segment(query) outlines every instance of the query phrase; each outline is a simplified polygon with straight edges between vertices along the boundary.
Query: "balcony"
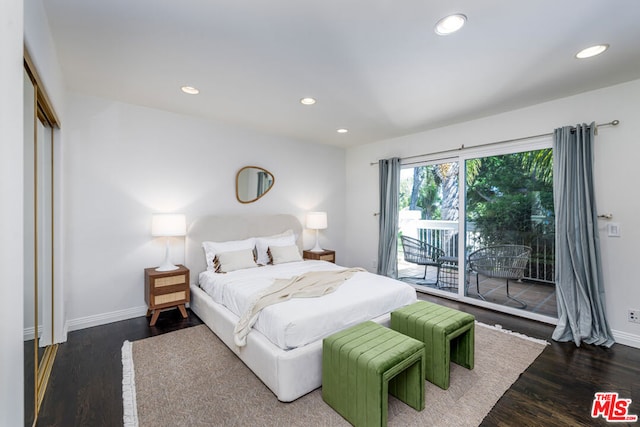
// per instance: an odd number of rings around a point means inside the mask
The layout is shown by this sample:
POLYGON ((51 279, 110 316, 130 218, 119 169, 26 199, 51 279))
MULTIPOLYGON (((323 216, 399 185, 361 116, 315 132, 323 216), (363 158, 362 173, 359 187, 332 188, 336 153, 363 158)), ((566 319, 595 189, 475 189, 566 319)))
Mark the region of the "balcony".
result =
MULTIPOLYGON (((522 281, 510 281, 509 287, 510 295, 526 304, 526 311, 557 318, 557 311, 554 273, 555 240, 552 234, 520 236, 516 233, 504 233, 510 235, 508 244, 523 244, 532 247, 532 253, 522 281)), ((446 257, 459 258, 458 221, 441 221, 413 219, 404 217, 400 222, 400 233, 419 239, 444 250, 446 257)), ((398 278, 413 284, 419 292, 437 288, 447 292, 458 293, 458 263, 452 260, 442 265, 438 286, 417 285, 416 281, 421 280, 425 271, 423 267, 403 261, 402 245, 398 245, 398 278)), ((518 304, 506 296, 506 280, 479 276, 479 288, 483 298, 477 294, 475 273, 470 273, 465 280, 465 295, 472 298, 480 299, 503 306, 518 308, 518 304)), ((481 247, 481 237, 468 223, 465 244, 465 253, 468 254, 481 247)), ((426 281, 436 282, 436 268, 428 268, 426 281)))

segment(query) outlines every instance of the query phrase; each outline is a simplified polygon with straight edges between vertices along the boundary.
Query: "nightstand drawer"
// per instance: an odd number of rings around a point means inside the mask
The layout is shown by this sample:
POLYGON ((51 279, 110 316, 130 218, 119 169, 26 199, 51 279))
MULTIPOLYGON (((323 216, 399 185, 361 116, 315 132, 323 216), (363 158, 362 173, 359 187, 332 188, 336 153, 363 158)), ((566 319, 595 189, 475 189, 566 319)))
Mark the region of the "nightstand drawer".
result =
POLYGON ((174 276, 158 278, 154 280, 154 285, 156 288, 175 285, 180 284, 186 283, 187 279, 186 280, 186 275, 177 275, 179 276, 174 276))
POLYGON ((170 294, 156 295, 154 298, 154 304, 157 305, 165 304, 173 302, 182 301, 186 299, 186 291, 178 291, 180 292, 168 293, 170 294))
POLYGON ((320 260, 335 263, 335 251, 333 250, 326 249, 320 252, 316 252, 309 250, 303 250, 303 259, 308 260, 320 260))

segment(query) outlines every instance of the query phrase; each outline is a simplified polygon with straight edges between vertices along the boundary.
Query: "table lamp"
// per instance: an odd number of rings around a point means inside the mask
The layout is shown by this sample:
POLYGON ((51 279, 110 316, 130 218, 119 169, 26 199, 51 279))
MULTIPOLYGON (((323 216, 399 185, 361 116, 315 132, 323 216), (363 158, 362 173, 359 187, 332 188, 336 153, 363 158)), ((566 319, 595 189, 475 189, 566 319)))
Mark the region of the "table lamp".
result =
POLYGON ((316 240, 315 247, 310 251, 315 252, 322 252, 323 250, 319 244, 319 230, 327 228, 327 212, 309 212, 306 218, 306 222, 307 228, 316 230, 316 240))
POLYGON ((163 262, 155 271, 170 271, 178 269, 179 267, 171 263, 170 254, 169 237, 178 237, 186 235, 186 219, 184 214, 153 214, 152 219, 152 229, 151 234, 155 237, 165 237, 166 240, 165 245, 165 258, 163 262))

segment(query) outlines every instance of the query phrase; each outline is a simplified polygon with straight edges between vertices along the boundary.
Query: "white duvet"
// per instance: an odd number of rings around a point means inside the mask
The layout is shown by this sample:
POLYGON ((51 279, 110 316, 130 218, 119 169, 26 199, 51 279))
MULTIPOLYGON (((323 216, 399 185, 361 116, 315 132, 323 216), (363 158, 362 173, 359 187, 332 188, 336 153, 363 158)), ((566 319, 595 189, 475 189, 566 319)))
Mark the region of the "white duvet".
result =
MULTIPOLYGON (((396 280, 366 272, 359 272, 339 286, 335 292, 318 298, 296 298, 264 308, 254 325, 254 329, 258 330, 277 346, 285 350, 300 347, 340 330, 374 318, 416 301, 416 292, 411 286, 396 280)), ((271 285, 276 278, 290 278, 308 271, 318 271, 339 270, 345 268, 325 261, 304 261, 239 270, 223 274, 206 271, 199 274, 200 287, 216 302, 226 307, 240 318, 248 308, 257 294, 271 285)))

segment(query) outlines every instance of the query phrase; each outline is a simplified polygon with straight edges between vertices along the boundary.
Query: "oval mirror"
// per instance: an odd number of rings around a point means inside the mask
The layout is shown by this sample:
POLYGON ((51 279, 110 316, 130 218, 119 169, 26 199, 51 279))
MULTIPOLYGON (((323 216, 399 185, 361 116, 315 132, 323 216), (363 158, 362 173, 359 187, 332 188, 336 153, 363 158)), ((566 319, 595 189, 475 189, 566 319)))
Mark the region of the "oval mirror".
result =
POLYGON ((236 194, 237 200, 241 203, 249 203, 254 202, 263 196, 272 188, 275 181, 274 177, 268 170, 254 166, 246 166, 239 170, 236 176, 236 194))

